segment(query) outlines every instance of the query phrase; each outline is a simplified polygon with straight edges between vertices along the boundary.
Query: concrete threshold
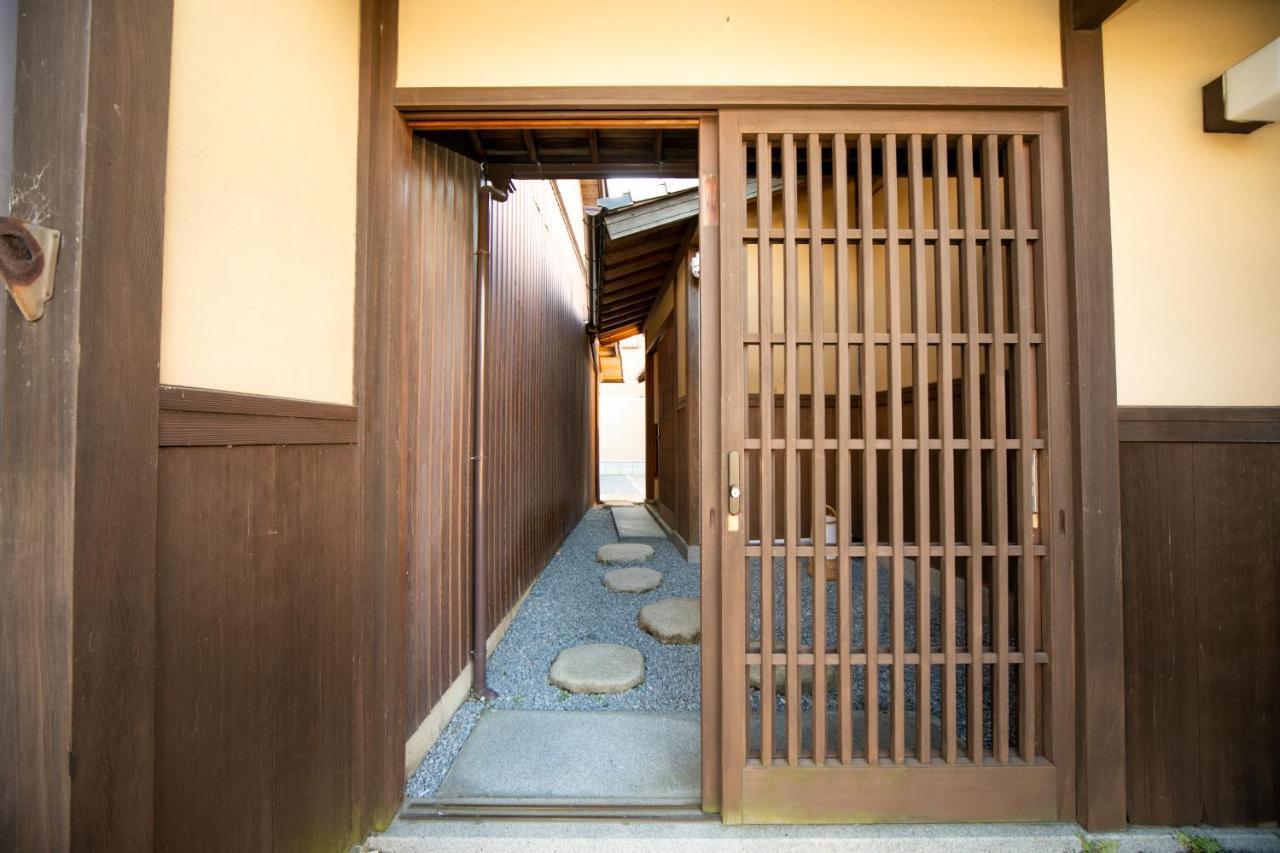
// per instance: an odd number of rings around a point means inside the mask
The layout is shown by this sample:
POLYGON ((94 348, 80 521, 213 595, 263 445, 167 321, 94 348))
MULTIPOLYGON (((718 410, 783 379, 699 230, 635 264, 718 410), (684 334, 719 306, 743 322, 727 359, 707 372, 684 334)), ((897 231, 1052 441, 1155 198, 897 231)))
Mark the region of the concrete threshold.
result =
POLYGON ((686 806, 700 801, 699 719, 697 713, 514 710, 490 709, 483 713, 435 795, 439 801, 497 801, 510 805, 641 803, 686 806))
MULTIPOLYGON (((597 851, 696 851, 700 853, 789 853, 793 851, 875 851, 879 853, 944 850, 965 853, 998 853, 1020 851, 1081 851, 1085 839, 1112 853, 1180 853, 1184 848, 1171 827, 1135 827, 1124 833, 1088 834, 1072 823, 825 826, 725 826, 713 821, 498 821, 492 820, 424 822, 397 820, 385 834, 368 839, 364 850, 385 853, 418 853, 422 851, 497 851, 593 853, 597 851)), ((1188 831, 1212 837, 1229 851, 1280 851, 1280 837, 1275 829, 1218 829, 1198 827, 1188 831)))

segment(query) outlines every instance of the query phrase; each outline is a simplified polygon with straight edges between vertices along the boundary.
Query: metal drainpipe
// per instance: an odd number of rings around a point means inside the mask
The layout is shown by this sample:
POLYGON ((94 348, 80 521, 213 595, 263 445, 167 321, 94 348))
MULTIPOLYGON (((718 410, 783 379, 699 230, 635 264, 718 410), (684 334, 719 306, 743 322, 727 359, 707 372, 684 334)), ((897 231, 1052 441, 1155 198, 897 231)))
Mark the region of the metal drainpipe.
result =
POLYGON ((473 627, 472 650, 473 678, 472 694, 483 701, 495 700, 499 695, 487 686, 487 565, 485 549, 486 532, 482 507, 485 485, 483 457, 486 430, 485 426, 487 307, 490 272, 490 214, 491 200, 501 202, 507 199, 508 193, 484 181, 480 189, 477 210, 476 285, 474 297, 473 372, 471 459, 472 472, 471 493, 471 538, 473 595, 473 627))

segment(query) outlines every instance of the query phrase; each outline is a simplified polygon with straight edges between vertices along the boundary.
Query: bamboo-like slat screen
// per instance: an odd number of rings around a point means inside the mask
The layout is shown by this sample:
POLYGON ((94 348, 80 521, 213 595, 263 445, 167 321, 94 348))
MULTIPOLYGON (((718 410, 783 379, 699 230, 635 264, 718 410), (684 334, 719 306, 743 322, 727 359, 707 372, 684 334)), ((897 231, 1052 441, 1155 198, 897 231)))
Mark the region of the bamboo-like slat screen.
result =
POLYGON ((1050 650, 1047 544, 1041 530, 1041 471, 1047 470, 1046 323, 1039 138, 1021 134, 763 133, 742 135, 743 181, 759 191, 742 202, 742 321, 745 603, 747 757, 768 766, 807 764, 1032 764, 1046 755, 1050 650))

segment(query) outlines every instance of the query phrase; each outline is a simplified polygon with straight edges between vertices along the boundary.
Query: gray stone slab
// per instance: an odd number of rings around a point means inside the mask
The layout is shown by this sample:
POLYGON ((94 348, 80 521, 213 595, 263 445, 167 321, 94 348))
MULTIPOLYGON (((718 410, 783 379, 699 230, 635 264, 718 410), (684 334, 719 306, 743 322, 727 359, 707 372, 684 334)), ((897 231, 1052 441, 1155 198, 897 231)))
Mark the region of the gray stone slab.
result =
POLYGON ((570 800, 691 803, 700 801, 700 727, 698 713, 674 713, 490 710, 484 712, 436 794, 438 799, 507 799, 546 802, 570 800))
POLYGON ((652 558, 654 554, 653 548, 648 545, 636 543, 610 543, 599 546, 595 557, 598 562, 606 564, 613 564, 639 562, 652 558))
POLYGON ((624 540, 629 539, 664 538, 666 534, 646 507, 634 506, 615 506, 611 508, 619 538, 624 540))
POLYGON ((672 597, 648 604, 641 608, 637 620, 640 627, 661 642, 668 644, 682 644, 698 642, 700 635, 700 599, 687 597, 672 597))
MULTIPOLYGON (((934 853, 941 850, 950 853, 1079 853, 1083 836, 1117 853, 1179 853, 1184 850, 1171 827, 1132 827, 1120 833, 1089 834, 1074 823, 922 824, 724 826, 718 821, 667 821, 405 820, 402 816, 385 833, 370 840, 369 849, 387 853, 475 853, 514 849, 524 853, 595 853, 602 850, 636 853, 827 853, 934 853)), ((1226 850, 1260 852, 1280 849, 1280 836, 1275 828, 1251 829, 1199 828, 1194 831, 1214 837, 1226 850)))
POLYGON ((638 594, 654 590, 662 583, 663 574, 649 567, 636 566, 614 569, 605 573, 602 580, 604 586, 614 592, 638 594))
POLYGON ((598 643, 577 646, 563 650, 553 662, 549 672, 549 679, 552 684, 571 693, 599 694, 624 692, 643 682, 645 676, 644 657, 639 651, 620 645, 598 643))

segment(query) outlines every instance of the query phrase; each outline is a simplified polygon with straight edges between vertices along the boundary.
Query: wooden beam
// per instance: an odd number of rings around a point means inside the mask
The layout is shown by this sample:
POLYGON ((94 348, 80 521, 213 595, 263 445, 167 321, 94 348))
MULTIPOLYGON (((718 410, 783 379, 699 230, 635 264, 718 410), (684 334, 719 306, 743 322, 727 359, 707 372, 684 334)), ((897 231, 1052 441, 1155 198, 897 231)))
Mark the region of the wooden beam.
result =
POLYGON ((665 178, 689 178, 698 176, 696 162, 672 162, 656 164, 647 161, 616 162, 512 163, 508 164, 512 178, 523 180, 593 179, 633 176, 665 178))
POLYGON ((1114 313, 1108 183, 1107 142, 1101 30, 1074 30, 1075 13, 1072 0, 1060 0, 1063 74, 1069 96, 1066 114, 1069 289, 1073 311, 1070 318, 1075 437, 1077 504, 1074 508, 1076 591, 1076 819, 1090 831, 1124 828, 1126 823, 1124 649, 1120 531, 1120 511, 1114 313))
POLYGON ((642 329, 637 323, 604 332, 599 335, 599 341, 602 345, 614 343, 641 333, 642 329))
POLYGON ((615 292, 621 289, 640 284, 647 284, 653 281, 658 276, 653 272, 643 272, 630 275, 623 279, 610 280, 607 284, 607 290, 615 292))
POLYGON ((525 129, 522 134, 529 162, 535 164, 540 162, 537 147, 531 130, 525 129))
POLYGON ((663 286, 663 279, 656 276, 651 276, 645 280, 643 285, 607 291, 603 294, 602 303, 607 304, 619 301, 641 293, 649 293, 663 286))
POLYGON ((616 314, 629 308, 641 305, 649 305, 656 297, 658 290, 657 286, 647 292, 638 294, 616 302, 605 305, 603 310, 606 315, 616 314))
POLYGON ((652 268, 669 265, 670 255, 665 253, 658 257, 644 256, 637 260, 625 263, 611 269, 606 269, 604 276, 606 285, 616 281, 652 268))
POLYGON ((413 120, 422 112, 534 110, 652 110, 677 118, 680 110, 708 111, 736 107, 877 107, 1026 109, 1059 108, 1066 104, 1066 92, 1060 88, 1002 87, 789 86, 556 86, 546 87, 406 87, 395 90, 394 105, 413 120))
POLYGON ((590 159, 592 164, 599 164, 599 144, 597 130, 593 128, 587 131, 590 154, 590 159))
MULTIPOLYGON (((666 264, 669 260, 674 247, 670 244, 658 244, 656 248, 651 248, 647 251, 639 254, 633 253, 630 258, 612 258, 606 251, 605 258, 605 274, 607 279, 611 272, 622 270, 632 267, 634 272, 651 266, 666 264)), ((624 275, 630 273, 624 271, 624 275)))
POLYGON ((618 262, 631 259, 645 255, 657 250, 677 245, 681 242, 682 234, 674 233, 660 240, 648 240, 620 248, 606 248, 603 254, 606 264, 613 261, 618 262))
POLYGON ((651 309, 650 307, 643 307, 639 308, 635 308, 611 318, 606 322, 602 323, 602 330, 606 331, 633 322, 643 320, 648 314, 651 309))
POLYGON ((655 130, 659 136, 665 128, 677 129, 682 128, 697 129, 698 119, 676 118, 514 118, 505 119, 483 118, 432 118, 424 117, 407 120, 408 126, 415 130, 433 131, 440 130, 531 130, 535 129, 584 130, 593 137, 599 129, 638 129, 655 130))
POLYGON ((1100 28, 1104 22, 1132 0, 1074 0, 1072 14, 1072 26, 1078 30, 1094 30, 1100 28))

